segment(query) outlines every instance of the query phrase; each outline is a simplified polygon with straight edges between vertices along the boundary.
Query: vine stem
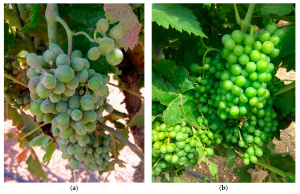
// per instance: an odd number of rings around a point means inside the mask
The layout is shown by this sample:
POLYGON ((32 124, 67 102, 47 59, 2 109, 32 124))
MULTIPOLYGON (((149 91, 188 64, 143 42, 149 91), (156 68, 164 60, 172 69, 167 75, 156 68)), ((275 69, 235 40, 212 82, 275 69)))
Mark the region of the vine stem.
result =
POLYGON ((243 22, 241 24, 241 31, 245 33, 249 28, 249 27, 253 26, 251 24, 251 20, 254 10, 256 4, 254 3, 255 4, 250 4, 248 8, 247 13, 245 17, 243 22))
POLYGON ((115 136, 129 147, 143 162, 144 160, 144 155, 135 145, 130 142, 116 130, 102 123, 98 122, 97 123, 98 125, 109 132, 110 133, 114 135, 115 136))
POLYGON ((43 123, 43 124, 37 127, 31 131, 21 138, 21 140, 25 139, 25 138, 33 133, 42 127, 47 124, 50 124, 48 123, 43 123))
POLYGON ((144 97, 137 93, 133 91, 127 89, 119 86, 111 83, 106 83, 112 86, 116 87, 123 90, 136 96, 140 98, 144 99, 144 97))
POLYGON ((272 96, 276 96, 280 94, 295 88, 295 82, 292 83, 283 87, 278 90, 279 91, 272 96))
POLYGON ((4 77, 5 77, 11 80, 16 83, 17 83, 23 86, 28 88, 28 85, 25 83, 19 80, 5 72, 4 73, 4 77))
POLYGON ((279 175, 284 177, 288 176, 292 176, 289 172, 285 172, 277 168, 265 163, 260 160, 257 160, 256 164, 261 166, 279 175))
POLYGON ((241 25, 241 21, 237 7, 236 3, 232 4, 234 5, 235 15, 236 21, 238 25, 241 25))
POLYGON ((152 171, 154 169, 161 159, 161 157, 160 157, 157 162, 156 162, 152 168, 152 171))
POLYGON ((72 45, 72 41, 73 33, 67 24, 62 18, 57 15, 55 18, 55 20, 61 24, 65 29, 67 34, 68 40, 68 55, 71 59, 72 45))
POLYGON ((82 35, 86 36, 89 40, 91 42, 97 42, 95 40, 91 38, 88 34, 82 31, 78 32, 72 34, 75 36, 80 35, 82 35))
POLYGON ((57 44, 57 27, 55 18, 58 14, 58 9, 57 4, 52 4, 48 3, 47 6, 46 10, 45 17, 47 21, 48 37, 49 41, 49 45, 52 44, 57 44))
POLYGON ((204 71, 204 64, 205 66, 204 62, 206 55, 211 51, 215 51, 213 50, 220 52, 218 49, 212 48, 208 48, 203 57, 203 76, 202 76, 204 80, 204 73, 205 69, 204 71))
POLYGON ((75 178, 73 168, 71 168, 72 182, 75 183, 75 178))

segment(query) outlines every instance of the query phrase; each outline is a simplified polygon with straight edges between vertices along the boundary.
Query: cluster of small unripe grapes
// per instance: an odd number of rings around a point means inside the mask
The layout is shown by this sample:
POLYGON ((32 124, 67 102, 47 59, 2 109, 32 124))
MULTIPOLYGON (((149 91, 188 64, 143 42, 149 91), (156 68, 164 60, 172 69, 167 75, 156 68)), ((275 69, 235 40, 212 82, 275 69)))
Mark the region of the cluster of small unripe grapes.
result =
POLYGON ((190 68, 195 75, 191 75, 191 79, 199 85, 194 93, 194 97, 199 99, 198 109, 200 113, 212 120, 216 119, 216 115, 224 121, 225 127, 217 129, 221 136, 225 138, 224 145, 233 144, 238 144, 239 147, 247 148, 244 154, 243 162, 246 166, 249 162, 256 163, 258 157, 263 156, 263 147, 274 138, 274 133, 277 129, 278 121, 276 120, 277 114, 273 108, 273 99, 270 98, 271 92, 276 94, 276 89, 273 83, 276 82, 274 67, 270 60, 278 56, 281 51, 277 47, 280 40, 286 32, 282 29, 279 29, 275 23, 270 23, 266 28, 261 30, 253 35, 245 34, 238 30, 234 30, 231 35, 227 34, 223 36, 222 41, 224 47, 221 54, 217 54, 214 60, 209 57, 205 57, 203 68, 196 64, 192 64, 190 68), (243 124, 240 130, 238 121, 243 117, 248 118, 243 124))
POLYGON ((155 116, 159 114, 163 114, 163 111, 166 110, 166 106, 165 106, 158 102, 153 102, 152 100, 152 115, 155 116))
POLYGON ((19 11, 20 15, 21 18, 25 25, 26 25, 26 24, 31 22, 31 18, 33 14, 32 7, 35 5, 33 4, 17 4, 18 6, 19 11))
MULTIPOLYGON (((30 100, 29 90, 25 87, 18 84, 7 78, 4 78, 4 95, 5 101, 9 104, 14 106, 15 108, 27 110, 29 106, 30 100)), ((21 68, 21 66, 18 60, 14 60, 12 63, 6 56, 4 59, 4 72, 17 79, 23 82, 27 83, 28 79, 26 77, 26 72, 25 67, 21 68)))
POLYGON ((106 33, 109 28, 109 24, 107 19, 103 18, 101 18, 97 23, 96 27, 98 32, 102 34, 103 36, 99 43, 99 46, 95 47, 92 47, 88 52, 88 58, 93 61, 96 60, 102 55, 106 56, 106 61, 111 65, 115 66, 119 64, 123 59, 123 54, 121 50, 119 49, 117 43, 114 41, 120 39, 124 36, 125 32, 125 28, 122 25, 118 24, 113 27, 112 28, 109 33, 110 37, 106 37, 106 33))
POLYGON ((210 131, 211 126, 208 125, 208 120, 200 116, 196 119, 202 129, 193 129, 187 125, 185 121, 176 125, 168 126, 165 123, 157 121, 153 121, 152 126, 152 164, 154 167, 152 174, 153 175, 157 173, 159 174, 163 171, 183 168, 189 167, 193 168, 197 163, 199 159, 199 149, 204 155, 211 156, 214 152, 212 147, 219 145, 222 141, 223 138, 217 133, 214 133, 210 131))
POLYGON ((27 71, 27 75, 30 79, 28 85, 30 92, 30 96, 33 101, 30 106, 30 112, 36 116, 36 120, 52 124, 52 133, 59 136, 58 140, 60 149, 63 151, 62 158, 69 159, 71 167, 74 169, 78 168, 81 162, 86 169, 93 170, 103 171, 109 160, 112 142, 110 136, 105 134, 99 135, 96 129, 96 123, 105 121, 102 115, 104 109, 110 114, 113 110, 112 106, 108 104, 106 99, 109 94, 108 88, 106 85, 109 81, 109 75, 96 73, 93 69, 90 69, 90 65, 88 60, 84 58, 82 52, 78 50, 73 51, 70 57, 64 53, 62 49, 56 44, 51 44, 48 50, 44 52, 43 56, 39 56, 33 53, 29 54, 26 59, 27 63, 30 67, 27 71))

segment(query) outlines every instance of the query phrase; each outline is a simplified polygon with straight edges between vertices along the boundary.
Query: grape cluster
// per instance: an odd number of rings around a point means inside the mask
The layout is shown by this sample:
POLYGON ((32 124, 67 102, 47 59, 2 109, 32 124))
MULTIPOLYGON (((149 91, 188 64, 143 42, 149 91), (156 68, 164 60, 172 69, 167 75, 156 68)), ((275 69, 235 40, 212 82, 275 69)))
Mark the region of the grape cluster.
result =
POLYGON ((20 15, 21 18, 25 25, 26 25, 26 24, 31 22, 31 18, 33 14, 32 7, 35 5, 33 4, 17 4, 18 6, 19 11, 20 15))
POLYGON ((200 129, 193 129, 187 125, 185 121, 176 125, 172 126, 167 126, 165 123, 157 121, 153 121, 152 126, 152 157, 153 155, 152 164, 155 166, 152 172, 152 174, 160 173, 164 170, 165 171, 177 169, 183 169, 187 167, 191 167, 192 168, 196 165, 200 155, 199 152, 205 155, 210 156, 214 154, 212 147, 219 145, 222 141, 223 138, 217 133, 214 133, 210 131, 211 126, 208 125, 208 119, 200 117, 197 118, 197 121, 201 127, 200 129))
POLYGON ((113 110, 112 106, 108 104, 106 99, 109 94, 108 88, 106 85, 109 81, 109 75, 96 73, 93 69, 90 69, 90 65, 88 60, 82 57, 82 52, 78 50, 73 51, 70 59, 57 44, 51 44, 49 49, 41 57, 31 52, 26 59, 27 63, 30 67, 27 71, 27 75, 30 79, 28 85, 30 92, 30 96, 33 101, 30 106, 30 112, 35 115, 38 122, 52 123, 52 131, 54 135, 58 135, 58 143, 64 159, 69 159, 71 167, 74 169, 78 168, 81 162, 86 169, 93 170, 103 171, 109 160, 112 142, 110 136, 100 131, 102 135, 96 129, 96 123, 105 121, 102 115, 104 109, 110 114, 113 110))
POLYGON ((106 33, 109 28, 109 24, 107 19, 103 18, 101 18, 97 23, 97 31, 103 35, 103 37, 99 42, 99 46, 95 47, 92 47, 88 52, 88 58, 93 61, 98 59, 101 55, 105 55, 106 57, 106 61, 111 65, 115 66, 119 64, 123 59, 123 54, 121 50, 117 48, 118 46, 115 40, 121 39, 124 35, 125 33, 125 29, 122 25, 118 24, 113 27, 112 28, 109 33, 110 37, 106 37, 106 33))
POLYGON ((245 34, 238 30, 233 31, 231 35, 227 34, 222 37, 222 42, 224 46, 222 53, 217 54, 214 60, 209 57, 205 57, 203 68, 196 64, 192 64, 190 68, 196 75, 191 75, 190 78, 199 85, 194 93, 194 97, 199 99, 198 109, 200 113, 212 121, 218 117, 224 121, 222 126, 216 127, 222 137, 226 137, 223 146, 238 145, 246 150, 243 156, 243 162, 246 166, 249 162, 256 163, 258 157, 263 155, 264 146, 273 139, 274 133, 277 129, 278 121, 276 120, 277 114, 273 108, 273 99, 269 97, 279 89, 272 84, 279 79, 273 78, 275 73, 274 66, 269 60, 278 56, 281 51, 277 47, 281 37, 283 37, 285 32, 283 29, 279 29, 275 23, 270 23, 266 28, 261 30, 253 35, 245 34), (248 119, 243 123, 241 128, 239 128, 239 120, 244 117, 248 119))
POLYGON ((167 107, 158 102, 152 102, 152 116, 157 116, 155 115, 163 114, 163 111, 166 110, 167 107))
MULTIPOLYGON (((13 105, 15 108, 27 110, 29 106, 30 100, 29 90, 27 88, 16 83, 7 78, 4 78, 4 95, 5 101, 9 104, 13 105)), ((27 83, 29 81, 26 77, 26 65, 21 67, 21 66, 18 60, 14 60, 12 63, 6 56, 4 59, 4 72, 17 79, 23 82, 27 83)))

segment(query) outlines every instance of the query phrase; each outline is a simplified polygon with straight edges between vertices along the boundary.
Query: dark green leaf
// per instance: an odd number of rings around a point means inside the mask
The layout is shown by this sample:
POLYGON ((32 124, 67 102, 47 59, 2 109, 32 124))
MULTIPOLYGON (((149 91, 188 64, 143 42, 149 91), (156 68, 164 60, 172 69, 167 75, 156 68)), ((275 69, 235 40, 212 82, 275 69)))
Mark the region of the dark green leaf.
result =
POLYGON ((41 135, 35 138, 27 144, 31 147, 37 146, 41 146, 46 152, 44 156, 43 157, 43 162, 47 165, 48 165, 51 159, 53 153, 55 149, 55 146, 53 140, 50 136, 46 135, 41 135))
POLYGON ((109 163, 105 168, 105 172, 109 172, 114 170, 115 168, 115 164, 119 164, 118 165, 123 168, 125 167, 124 164, 125 162, 121 160, 117 159, 117 160, 110 161, 109 163))
POLYGON ((227 169, 229 169, 234 165, 236 157, 236 154, 234 150, 230 148, 227 148, 226 158, 226 162, 225 167, 226 165, 227 169))
POLYGON ((28 170, 31 174, 35 175, 38 179, 42 178, 44 180, 48 180, 47 176, 43 169, 39 160, 33 149, 31 149, 31 154, 26 161, 26 163, 28 166, 28 170), (34 158, 33 156, 34 154, 34 158))
MULTIPOLYGON (((129 131, 127 126, 126 128, 124 124, 114 120, 112 121, 111 121, 115 126, 117 131, 124 137, 127 139, 129 138, 129 131)), ((122 141, 121 141, 117 138, 115 136, 115 143, 114 141, 116 148, 116 153, 114 153, 114 150, 111 151, 112 155, 116 154, 116 158, 117 157, 120 155, 120 151, 127 145, 122 141)))
POLYGON ((19 23, 18 23, 14 13, 13 10, 14 9, 4 8, 4 20, 8 22, 10 26, 14 26, 18 29, 20 29, 19 23))
POLYGON ((294 108, 295 108, 295 92, 293 90, 289 90, 274 97, 274 105, 278 108, 283 111, 290 110, 294 108))
POLYGON ((14 35, 9 32, 9 24, 5 23, 4 24, 4 55, 6 55, 12 48, 14 44, 14 37, 15 39, 14 35))
POLYGON ((296 65, 295 57, 295 53, 293 53, 288 55, 282 59, 282 65, 286 67, 287 69, 287 71, 295 70, 295 63, 296 65))
POLYGON ((261 16, 268 16, 271 14, 275 14, 279 16, 283 16, 288 14, 292 12, 294 9, 294 8, 293 4, 285 3, 280 4, 272 3, 261 3, 256 5, 254 13, 255 15, 256 13, 259 14, 261 16))
POLYGON ((219 143, 218 147, 215 148, 214 151, 215 154, 224 158, 226 158, 227 148, 226 148, 220 144, 219 143))
POLYGON ((289 28, 287 32, 284 37, 280 40, 279 45, 278 45, 280 49, 280 57, 284 57, 290 54, 296 53, 295 52, 295 43, 296 45, 295 38, 295 28, 289 28))
POLYGON ((246 171, 251 168, 255 168, 255 164, 251 163, 253 164, 250 164, 246 166, 238 166, 234 168, 233 173, 233 174, 237 174, 240 178, 240 182, 246 183, 250 183, 251 181, 251 174, 246 171))
MULTIPOLYGON (((34 121, 33 117, 30 115, 28 115, 24 113, 25 114, 21 114, 21 116, 24 122, 24 128, 21 130, 26 134, 30 132, 37 127, 39 126, 34 122, 34 121)), ((40 129, 39 129, 33 133, 25 138, 29 141, 31 141, 35 137, 40 134, 42 134, 42 130, 40 129)))
POLYGON ((11 107, 11 105, 9 104, 5 105, 7 106, 7 114, 8 114, 7 118, 12 120, 12 124, 13 126, 17 126, 20 127, 24 125, 23 120, 21 116, 17 110, 16 108, 11 107))
POLYGON ((8 134, 4 134, 10 139, 12 139, 16 137, 11 133, 6 133, 8 134))
POLYGON ((167 172, 165 173, 165 177, 169 182, 170 180, 169 172, 167 172))
POLYGON ((190 34, 192 33, 198 36, 205 37, 207 37, 203 32, 201 28, 199 23, 196 18, 193 14, 191 10, 185 7, 178 4, 152 4, 152 21, 155 21, 157 24, 162 26, 168 29, 169 25, 177 30, 181 32, 184 30, 190 34))

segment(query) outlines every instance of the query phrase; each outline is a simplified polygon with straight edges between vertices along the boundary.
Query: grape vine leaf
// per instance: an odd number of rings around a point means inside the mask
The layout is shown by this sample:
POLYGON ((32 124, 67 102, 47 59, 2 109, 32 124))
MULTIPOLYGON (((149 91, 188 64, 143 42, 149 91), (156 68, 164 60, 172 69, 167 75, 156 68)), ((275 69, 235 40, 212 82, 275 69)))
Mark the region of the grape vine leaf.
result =
POLYGON ((174 183, 184 183, 186 182, 182 180, 178 177, 175 177, 174 179, 174 183))
POLYGON ((234 168, 233 173, 233 174, 237 174, 240 178, 240 182, 247 183, 251 182, 251 174, 248 172, 246 171, 251 168, 255 168, 255 164, 251 163, 253 164, 251 164, 244 166, 238 166, 234 168))
POLYGON ((21 163, 27 159, 27 154, 29 150, 27 147, 20 153, 19 153, 17 157, 16 156, 16 161, 18 164, 19 166, 20 164, 21 163))
POLYGON ((287 70, 288 71, 295 70, 295 63, 296 65, 295 57, 295 53, 293 53, 288 55, 282 59, 282 65, 285 66, 286 66, 287 70))
MULTIPOLYGON (((118 167, 125 168, 124 161, 119 159, 115 159, 115 160, 108 162, 110 163, 106 166, 104 171, 107 172, 113 171, 115 168, 115 164, 117 164, 120 166, 118 167)), ((100 172, 99 170, 99 174, 102 175, 103 172, 100 172)))
POLYGON ((296 45, 295 38, 295 28, 289 28, 287 31, 287 32, 284 37, 282 37, 280 41, 278 46, 280 49, 280 57, 284 57, 288 55, 289 54, 295 53, 295 43, 296 45))
POLYGON ((274 105, 282 111, 286 111, 295 108, 295 91, 291 90, 289 90, 274 97, 274 105))
POLYGON ((51 159, 53 152, 54 154, 55 147, 53 139, 49 136, 47 135, 41 135, 35 138, 27 144, 31 147, 37 146, 41 146, 46 152, 44 156, 43 157, 43 162, 47 165, 48 165, 51 159))
POLYGON ((230 148, 227 148, 226 157, 226 162, 225 167, 226 165, 227 169, 229 169, 234 165, 236 157, 236 154, 234 150, 230 148))
MULTIPOLYGON (((126 126, 122 123, 115 120, 110 121, 114 124, 116 129, 121 135, 127 139, 129 138, 129 131, 128 127, 124 127, 126 126)), ((120 155, 120 151, 127 145, 122 141, 121 141, 117 138, 115 136, 115 143, 114 141, 116 148, 116 152, 115 154, 113 149, 112 151, 112 155, 116 154, 116 158, 117 157, 120 155)))
POLYGON ((194 35, 208 38, 207 37, 203 32, 199 22, 197 20, 196 15, 195 17, 191 10, 181 5, 177 4, 152 4, 152 21, 156 22, 157 24, 162 26, 168 29, 169 25, 177 30, 181 32, 184 31, 188 32, 189 34, 193 33, 194 35))
POLYGON ((20 29, 19 23, 18 23, 14 13, 13 10, 14 9, 4 8, 4 20, 9 23, 10 26, 14 26, 19 29, 20 29))
POLYGON ((213 176, 217 174, 218 170, 218 168, 216 164, 212 162, 209 162, 209 168, 212 175, 213 176))
POLYGON ((162 104, 167 106, 167 109, 163 113, 163 121, 168 125, 173 125, 179 123, 183 121, 183 119, 192 126, 199 127, 198 123, 196 121, 197 115, 199 114, 196 108, 196 102, 191 95, 189 91, 194 88, 193 83, 189 80, 188 76, 188 72, 182 67, 176 65, 173 61, 164 59, 158 64, 153 65, 153 69, 156 71, 152 73, 152 100, 159 100, 162 104))
POLYGON ((35 175, 38 179, 42 178, 44 180, 48 180, 48 178, 42 167, 38 157, 37 156, 34 150, 32 148, 31 150, 31 154, 26 161, 26 163, 28 166, 28 170, 31 174, 35 175))
MULTIPOLYGON (((24 122, 24 128, 21 130, 26 134, 30 132, 34 129, 38 127, 38 126, 35 122, 32 116, 24 113, 23 111, 21 114, 22 119, 24 122)), ((30 141, 36 137, 38 135, 42 134, 42 130, 40 129, 39 129, 33 133, 25 138, 29 141, 30 141)), ((20 137, 21 139, 21 136, 20 137)))
POLYGON ((139 126, 144 126, 144 103, 143 103, 140 109, 131 120, 128 124, 127 126, 130 127, 138 125, 139 126))
POLYGON ((13 48, 14 43, 14 39, 15 39, 14 35, 9 32, 9 25, 8 23, 4 23, 4 55, 6 55, 11 49, 12 48, 13 48))
POLYGON ((256 5, 254 12, 254 16, 256 13, 259 14, 261 16, 268 16, 271 14, 275 14, 279 16, 283 16, 288 14, 292 12, 294 9, 294 8, 293 4, 289 3, 283 3, 279 4, 273 3, 261 3, 256 5))
POLYGON ((13 126, 17 126, 17 129, 20 130, 24 125, 22 117, 17 110, 17 109, 14 108, 9 104, 6 105, 7 111, 7 118, 12 120, 12 124, 13 126))
POLYGON ((120 46, 124 48, 125 51, 127 51, 129 47, 132 50, 138 42, 139 37, 139 33, 141 29, 141 25, 137 17, 134 13, 130 5, 128 4, 104 4, 104 9, 106 17, 112 23, 119 22, 120 25, 124 26, 125 30, 125 34, 124 35, 121 39, 115 41, 120 45, 120 46))

